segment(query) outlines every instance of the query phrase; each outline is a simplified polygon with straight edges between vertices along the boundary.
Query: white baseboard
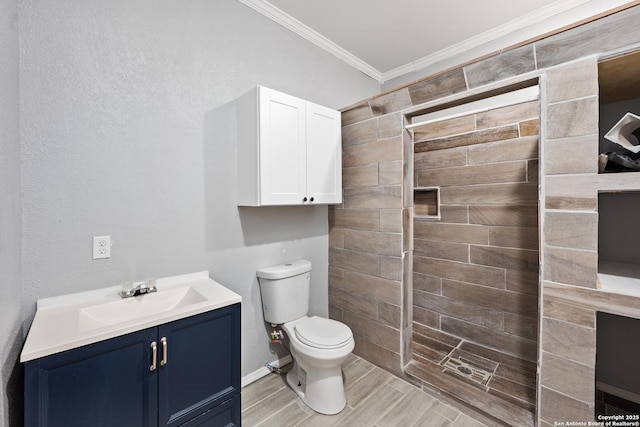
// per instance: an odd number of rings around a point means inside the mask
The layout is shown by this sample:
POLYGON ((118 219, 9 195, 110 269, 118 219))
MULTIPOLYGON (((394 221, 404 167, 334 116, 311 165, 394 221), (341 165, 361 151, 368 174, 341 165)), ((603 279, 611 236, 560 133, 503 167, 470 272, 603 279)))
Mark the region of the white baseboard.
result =
MULTIPOLYGON (((248 385, 258 380, 271 373, 271 370, 265 366, 264 366, 256 370, 241 378, 241 387, 243 388, 248 385)), ((267 362, 271 365, 275 367, 280 367, 292 362, 292 359, 290 355, 288 355, 272 362, 267 362)))

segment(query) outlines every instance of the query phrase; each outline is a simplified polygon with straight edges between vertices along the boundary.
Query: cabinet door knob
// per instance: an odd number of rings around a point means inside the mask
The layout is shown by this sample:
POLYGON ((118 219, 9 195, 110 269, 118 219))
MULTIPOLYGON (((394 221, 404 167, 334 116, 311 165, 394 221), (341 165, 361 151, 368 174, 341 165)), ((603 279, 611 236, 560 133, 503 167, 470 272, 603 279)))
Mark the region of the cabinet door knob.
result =
POLYGON ((307 200, 307 197, 304 197, 303 200, 303 202, 307 202, 308 198, 307 200))
POLYGON ((151 343, 150 346, 152 350, 152 363, 150 367, 150 371, 154 371, 156 369, 157 365, 157 344, 155 341, 151 343))
POLYGON ((160 338, 162 339, 161 340, 163 353, 162 359, 160 363, 161 366, 165 366, 168 362, 168 358, 167 354, 168 350, 167 337, 160 338))

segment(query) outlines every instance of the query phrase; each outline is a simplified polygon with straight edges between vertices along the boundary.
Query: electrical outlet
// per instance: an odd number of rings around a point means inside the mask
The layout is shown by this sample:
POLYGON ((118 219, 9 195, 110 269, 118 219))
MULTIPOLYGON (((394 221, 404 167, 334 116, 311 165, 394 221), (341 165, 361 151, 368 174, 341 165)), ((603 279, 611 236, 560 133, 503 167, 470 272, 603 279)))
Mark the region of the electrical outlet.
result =
POLYGON ((109 258, 111 253, 111 243, 110 236, 93 236, 93 259, 100 259, 109 258))

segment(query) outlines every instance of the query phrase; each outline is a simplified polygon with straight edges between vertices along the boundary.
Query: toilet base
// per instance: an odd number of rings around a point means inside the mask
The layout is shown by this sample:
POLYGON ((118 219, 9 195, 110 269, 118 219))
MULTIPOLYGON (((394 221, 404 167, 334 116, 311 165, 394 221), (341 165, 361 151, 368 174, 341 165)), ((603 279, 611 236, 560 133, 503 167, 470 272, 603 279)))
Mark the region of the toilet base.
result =
POLYGON ((342 411, 346 405, 346 401, 341 366, 321 369, 315 369, 311 372, 307 372, 299 366, 295 359, 293 366, 286 376, 288 384, 307 406, 319 413, 327 415, 333 415, 342 411))

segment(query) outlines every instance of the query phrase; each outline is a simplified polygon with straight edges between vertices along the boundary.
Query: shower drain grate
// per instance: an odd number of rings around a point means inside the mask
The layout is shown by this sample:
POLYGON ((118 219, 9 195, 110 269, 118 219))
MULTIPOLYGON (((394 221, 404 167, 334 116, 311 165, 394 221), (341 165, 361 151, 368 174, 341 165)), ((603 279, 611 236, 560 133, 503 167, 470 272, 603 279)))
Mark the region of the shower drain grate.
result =
POLYGON ((491 378, 492 374, 489 372, 469 364, 459 359, 447 357, 443 364, 445 371, 449 371, 467 378, 481 385, 486 385, 491 378))

